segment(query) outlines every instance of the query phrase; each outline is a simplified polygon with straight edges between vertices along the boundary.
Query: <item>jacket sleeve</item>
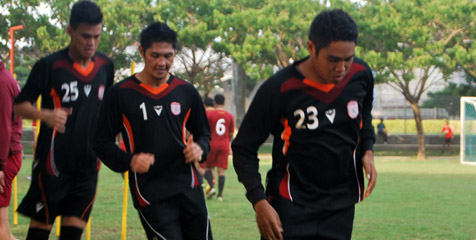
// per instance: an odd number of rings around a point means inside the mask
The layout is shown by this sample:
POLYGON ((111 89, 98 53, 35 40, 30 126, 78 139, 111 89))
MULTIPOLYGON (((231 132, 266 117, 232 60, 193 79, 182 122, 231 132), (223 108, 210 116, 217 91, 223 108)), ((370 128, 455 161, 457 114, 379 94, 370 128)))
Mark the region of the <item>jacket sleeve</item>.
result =
POLYGON ((28 78, 26 83, 19 94, 15 99, 15 103, 19 103, 23 102, 28 101, 32 103, 35 103, 40 95, 49 96, 49 92, 46 92, 52 89, 49 85, 49 70, 50 68, 45 58, 43 58, 36 62, 31 71, 28 78))
POLYGON ((132 157, 132 153, 125 152, 118 147, 115 142, 116 136, 121 132, 123 118, 119 106, 116 88, 114 87, 107 92, 101 105, 98 121, 97 130, 95 138, 94 148, 98 156, 104 164, 114 171, 119 172, 124 172, 130 169, 130 164, 132 157))
POLYGON ((210 148, 209 143, 211 139, 211 135, 207 118, 206 112, 201 98, 199 94, 193 86, 191 86, 193 89, 193 93, 192 95, 193 101, 190 114, 190 117, 186 124, 186 128, 193 136, 194 141, 202 148, 203 152, 201 162, 206 161, 210 148))
POLYGON ((366 81, 367 91, 366 95, 364 99, 362 110, 362 123, 363 125, 360 133, 361 139, 360 146, 362 154, 367 150, 373 150, 373 146, 375 141, 375 133, 372 124, 372 119, 371 110, 372 112, 374 81, 373 76, 371 70, 367 65, 367 70, 364 76, 366 81))
POLYGON ((247 191, 246 195, 248 199, 253 205, 258 201, 266 198, 259 169, 258 149, 267 138, 271 132, 272 128, 276 121, 279 121, 276 107, 277 103, 275 95, 272 90, 272 84, 268 79, 260 88, 256 94, 242 122, 237 135, 232 143, 233 161, 235 170, 238 176, 238 180, 243 183, 247 191))
MULTIPOLYGON (((2 80, 0 90, 0 102, 2 106, 0 109, 0 171, 2 171, 4 166, 8 160, 8 156, 10 148, 10 143, 12 128, 12 123, 13 101, 14 95, 10 88, 11 84, 7 84, 6 81, 2 80)), ((0 73, 0 77, 5 77, 1 71, 0 73)), ((8 72, 4 75, 9 74, 8 72)))

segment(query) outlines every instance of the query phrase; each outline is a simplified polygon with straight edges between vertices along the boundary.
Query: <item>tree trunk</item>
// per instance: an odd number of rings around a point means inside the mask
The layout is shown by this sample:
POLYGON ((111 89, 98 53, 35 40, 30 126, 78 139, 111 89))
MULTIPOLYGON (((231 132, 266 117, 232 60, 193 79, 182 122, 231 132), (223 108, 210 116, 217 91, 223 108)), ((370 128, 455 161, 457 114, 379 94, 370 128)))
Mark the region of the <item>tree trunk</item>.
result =
POLYGON ((232 96, 233 100, 232 111, 234 115, 235 119, 235 124, 236 128, 239 128, 244 117, 245 113, 245 93, 246 85, 245 83, 246 79, 246 75, 244 70, 242 64, 234 62, 232 66, 232 96))
POLYGON ((424 137, 424 133, 420 109, 417 102, 411 102, 411 107, 413 111, 415 118, 416 126, 417 130, 418 146, 417 160, 425 160, 426 158, 425 141, 424 137))

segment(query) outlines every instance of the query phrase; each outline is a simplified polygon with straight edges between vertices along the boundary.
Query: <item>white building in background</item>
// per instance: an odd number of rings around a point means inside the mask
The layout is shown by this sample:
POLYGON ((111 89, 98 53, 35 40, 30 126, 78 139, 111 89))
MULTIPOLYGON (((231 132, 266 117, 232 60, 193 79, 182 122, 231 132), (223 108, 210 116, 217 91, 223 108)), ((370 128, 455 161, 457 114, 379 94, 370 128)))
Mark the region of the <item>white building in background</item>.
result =
MULTIPOLYGON (((374 87, 374 98, 372 116, 376 118, 392 119, 397 118, 414 118, 413 112, 410 106, 410 104, 400 92, 389 84, 376 84, 374 87)), ((452 74, 448 83, 442 80, 441 76, 433 78, 433 80, 429 81, 428 90, 423 93, 419 103, 420 105, 429 98, 427 93, 441 91, 451 82, 459 84, 465 82, 464 74, 460 72, 452 74)), ((448 112, 443 108, 432 108, 430 109, 422 109, 422 118, 437 118, 448 117, 448 112)), ((415 89, 415 80, 410 83, 411 90, 415 89)))

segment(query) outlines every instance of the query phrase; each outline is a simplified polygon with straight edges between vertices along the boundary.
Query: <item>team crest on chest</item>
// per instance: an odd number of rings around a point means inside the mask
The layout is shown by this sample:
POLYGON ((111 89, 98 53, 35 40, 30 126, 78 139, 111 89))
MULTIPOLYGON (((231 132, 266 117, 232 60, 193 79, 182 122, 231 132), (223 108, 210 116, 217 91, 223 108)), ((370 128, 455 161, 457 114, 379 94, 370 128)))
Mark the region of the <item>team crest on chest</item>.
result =
POLYGON ((352 119, 356 119, 359 114, 359 109, 357 101, 353 100, 349 102, 348 102, 347 106, 348 116, 352 119))
POLYGON ((176 116, 178 116, 181 112, 181 104, 177 102, 172 102, 170 106, 172 114, 176 116))
POLYGON ((104 85, 100 85, 98 89, 98 99, 101 100, 103 99, 105 90, 105 86, 104 85))
POLYGON ((92 85, 88 84, 84 86, 84 91, 86 96, 88 97, 91 91, 91 86, 92 85))

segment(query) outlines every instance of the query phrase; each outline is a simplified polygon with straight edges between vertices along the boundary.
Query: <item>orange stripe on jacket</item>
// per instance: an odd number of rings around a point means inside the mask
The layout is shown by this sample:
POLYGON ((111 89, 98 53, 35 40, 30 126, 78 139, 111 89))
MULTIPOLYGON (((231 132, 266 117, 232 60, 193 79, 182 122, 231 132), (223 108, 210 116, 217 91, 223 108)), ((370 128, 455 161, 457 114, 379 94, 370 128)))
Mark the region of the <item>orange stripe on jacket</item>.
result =
POLYGON ((290 143, 290 141, 289 140, 292 133, 291 127, 290 127, 288 123, 288 119, 283 118, 281 121, 284 127, 284 130, 282 134, 281 135, 282 140, 284 140, 283 153, 285 156, 289 147, 290 143))
POLYGON ((183 141, 186 145, 186 122, 187 122, 190 115, 191 109, 189 109, 186 115, 184 120, 182 129, 183 133, 183 141))
POLYGON ((129 121, 125 115, 123 113, 123 124, 126 129, 127 134, 129 141, 129 145, 132 153, 135 153, 135 147, 133 137, 132 129, 129 121))

